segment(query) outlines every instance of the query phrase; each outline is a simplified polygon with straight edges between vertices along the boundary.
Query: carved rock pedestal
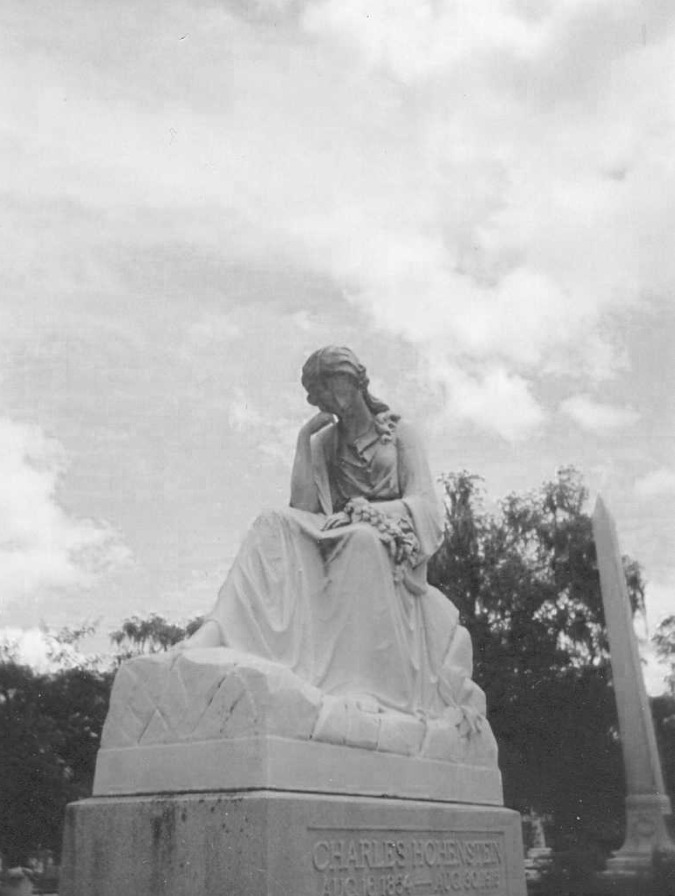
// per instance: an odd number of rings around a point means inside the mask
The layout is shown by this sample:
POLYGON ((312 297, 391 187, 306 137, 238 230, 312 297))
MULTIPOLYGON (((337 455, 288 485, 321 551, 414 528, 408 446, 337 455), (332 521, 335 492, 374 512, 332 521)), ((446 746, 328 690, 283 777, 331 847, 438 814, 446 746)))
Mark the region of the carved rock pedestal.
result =
POLYGON ((519 815, 503 808, 415 801, 257 791, 92 799, 69 807, 64 845, 65 856, 61 896, 203 896, 222 893, 228 896, 431 896, 437 894, 524 896, 525 890, 519 815))
POLYGON ((480 896, 525 896, 520 816, 504 808, 494 738, 481 712, 480 694, 463 685, 458 691, 464 700, 442 717, 429 719, 389 711, 364 698, 327 698, 282 667, 220 648, 164 658, 145 658, 126 665, 117 676, 98 758, 93 798, 67 807, 60 896, 366 896, 480 896))

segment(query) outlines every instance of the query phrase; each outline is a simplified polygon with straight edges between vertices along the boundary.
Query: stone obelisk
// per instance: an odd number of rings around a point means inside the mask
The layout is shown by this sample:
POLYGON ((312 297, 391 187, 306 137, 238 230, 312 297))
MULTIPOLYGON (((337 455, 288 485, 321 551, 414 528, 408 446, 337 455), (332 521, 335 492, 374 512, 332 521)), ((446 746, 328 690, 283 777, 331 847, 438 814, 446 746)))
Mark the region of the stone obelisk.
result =
POLYGON ((651 872, 654 850, 675 851, 675 847, 670 838, 666 821, 671 812, 670 802, 665 790, 652 718, 644 682, 615 524, 602 500, 598 497, 593 516, 593 527, 604 609, 610 649, 610 655, 626 778, 626 831, 624 844, 608 861, 606 874, 620 876, 651 872))

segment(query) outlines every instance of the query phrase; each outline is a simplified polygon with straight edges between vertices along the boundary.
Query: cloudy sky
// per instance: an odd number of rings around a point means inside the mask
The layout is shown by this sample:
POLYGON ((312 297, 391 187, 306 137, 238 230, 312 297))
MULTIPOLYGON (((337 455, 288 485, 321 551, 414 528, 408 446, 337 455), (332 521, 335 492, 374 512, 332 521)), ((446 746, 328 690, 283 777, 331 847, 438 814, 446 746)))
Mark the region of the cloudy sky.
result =
POLYGON ((298 378, 306 354, 325 343, 349 344, 367 364, 378 392, 424 427, 435 472, 466 468, 484 475, 491 497, 538 485, 562 464, 575 464, 616 515, 622 546, 646 568, 650 626, 675 607, 675 359, 675 6, 667 0, 131 0, 4 0, 0 14, 0 216, 2 239, 0 330, 0 625, 16 629, 100 619, 103 632, 134 611, 186 618, 207 609, 249 523, 260 508, 285 502, 295 431, 309 413, 298 378))

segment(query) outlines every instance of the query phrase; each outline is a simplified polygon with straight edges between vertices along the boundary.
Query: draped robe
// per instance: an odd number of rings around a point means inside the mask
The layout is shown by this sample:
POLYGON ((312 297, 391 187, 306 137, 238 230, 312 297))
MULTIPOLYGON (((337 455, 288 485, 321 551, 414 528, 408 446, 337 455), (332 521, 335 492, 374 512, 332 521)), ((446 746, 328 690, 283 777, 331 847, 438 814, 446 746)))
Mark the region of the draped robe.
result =
POLYGON ((321 510, 318 514, 292 508, 261 513, 245 539, 208 619, 218 622, 226 646, 284 664, 326 694, 369 698, 385 708, 438 717, 448 705, 457 705, 453 696, 471 671, 471 646, 467 631, 458 625, 458 612, 451 602, 426 582, 426 559, 438 548, 442 536, 441 513, 424 453, 412 426, 400 420, 388 439, 372 430, 350 447, 342 444, 337 423, 314 435, 311 441, 312 471, 321 510), (395 578, 392 558, 374 526, 361 522, 326 531, 321 530, 326 518, 349 498, 359 495, 374 503, 387 500, 386 514, 411 521, 420 546, 419 562, 395 578))

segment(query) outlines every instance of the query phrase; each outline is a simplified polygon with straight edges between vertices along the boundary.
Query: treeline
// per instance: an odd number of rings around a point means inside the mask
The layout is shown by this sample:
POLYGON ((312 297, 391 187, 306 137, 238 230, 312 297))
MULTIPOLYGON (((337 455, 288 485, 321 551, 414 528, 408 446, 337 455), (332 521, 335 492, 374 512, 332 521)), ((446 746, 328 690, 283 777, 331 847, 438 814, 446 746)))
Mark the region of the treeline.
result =
MULTIPOLYGON (((608 646, 587 491, 579 474, 569 467, 535 491, 510 495, 488 511, 481 478, 463 471, 444 477, 446 518, 444 543, 431 563, 430 580, 454 602, 472 636, 474 648, 474 677, 487 694, 489 718, 499 745, 506 804, 524 813, 534 812, 545 819, 548 842, 555 850, 596 849, 600 856, 621 845, 623 839, 625 786, 615 698, 612 688, 608 646)), ((675 689, 669 695, 651 701, 666 779, 671 794, 675 793, 675 689)), ((624 571, 634 613, 644 613, 644 581, 639 563, 624 556, 624 571)), ((654 641, 662 657, 675 660, 675 620, 664 620, 654 641)))
MULTIPOLYGON (((487 693, 490 720, 499 743, 506 804, 525 813, 533 811, 544 818, 550 843, 557 851, 592 847, 602 854, 622 841, 624 784, 622 761, 590 517, 586 511, 587 493, 577 472, 567 468, 535 492, 510 496, 488 510, 480 477, 464 472, 444 476, 446 518, 444 543, 430 565, 430 580, 456 604, 474 642, 475 679, 487 693)), ((65 803, 90 796, 97 751, 115 669, 122 660, 137 653, 167 649, 198 627, 199 618, 182 627, 156 614, 126 620, 112 635, 109 657, 78 661, 75 647, 84 630, 64 632, 54 640, 58 670, 44 675, 20 664, 8 646, 0 655, 0 851, 9 865, 21 864, 41 849, 60 850, 65 803)), ((651 702, 670 793, 675 795, 675 693, 651 702)), ((644 587, 640 565, 626 558, 625 571, 634 611, 643 612, 644 587)), ((675 658, 675 618, 659 628, 657 647, 663 656, 675 658)))

